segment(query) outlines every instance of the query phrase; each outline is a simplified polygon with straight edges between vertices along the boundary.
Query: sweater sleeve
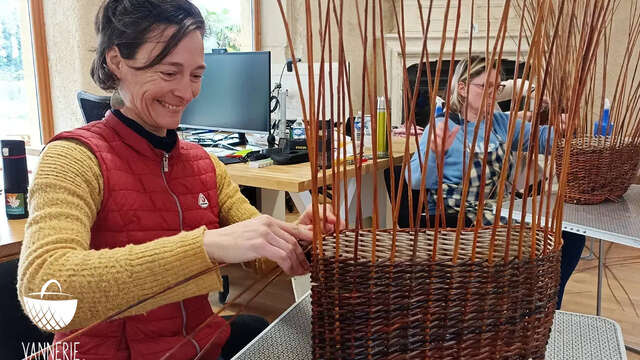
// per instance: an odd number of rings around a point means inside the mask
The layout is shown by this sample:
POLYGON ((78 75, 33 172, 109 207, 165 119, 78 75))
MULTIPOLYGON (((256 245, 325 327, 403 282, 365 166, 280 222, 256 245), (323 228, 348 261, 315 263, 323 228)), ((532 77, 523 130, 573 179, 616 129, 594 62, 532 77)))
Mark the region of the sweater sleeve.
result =
POLYGON ((220 226, 222 227, 259 216, 260 212, 243 196, 237 184, 233 182, 224 165, 216 156, 211 155, 216 171, 218 199, 220 210, 220 226))
MULTIPOLYGON (((204 227, 155 240, 147 243, 111 249, 90 250, 91 228, 101 204, 103 193, 103 180, 98 162, 94 155, 80 143, 68 139, 50 143, 42 154, 39 166, 29 193, 29 205, 30 217, 27 222, 20 258, 18 277, 18 289, 20 301, 26 295, 39 291, 45 282, 53 278, 60 283, 63 291, 77 299, 76 313, 70 324, 62 330, 66 331, 85 327, 158 292, 179 281, 204 270, 218 265, 207 257, 203 244, 204 227)), ((120 316, 139 314, 165 304, 221 289, 220 270, 215 270, 175 288, 124 313, 120 316)))

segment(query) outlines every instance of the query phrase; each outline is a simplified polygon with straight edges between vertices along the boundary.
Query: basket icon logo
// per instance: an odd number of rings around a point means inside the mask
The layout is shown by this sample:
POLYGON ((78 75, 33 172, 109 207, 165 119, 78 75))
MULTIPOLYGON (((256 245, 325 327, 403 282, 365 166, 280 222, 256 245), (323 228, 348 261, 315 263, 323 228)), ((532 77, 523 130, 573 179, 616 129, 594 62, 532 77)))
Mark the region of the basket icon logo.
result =
POLYGON ((68 325, 75 315, 77 304, 77 299, 73 299, 71 295, 62 292, 61 284, 56 280, 53 279, 46 282, 42 287, 40 292, 32 293, 23 297, 26 313, 35 324, 41 328, 52 331, 61 329, 68 325), (69 299, 59 300, 52 300, 44 299, 45 295, 57 295, 69 299), (56 284, 58 288, 58 292, 46 292, 47 288, 52 284, 56 284))

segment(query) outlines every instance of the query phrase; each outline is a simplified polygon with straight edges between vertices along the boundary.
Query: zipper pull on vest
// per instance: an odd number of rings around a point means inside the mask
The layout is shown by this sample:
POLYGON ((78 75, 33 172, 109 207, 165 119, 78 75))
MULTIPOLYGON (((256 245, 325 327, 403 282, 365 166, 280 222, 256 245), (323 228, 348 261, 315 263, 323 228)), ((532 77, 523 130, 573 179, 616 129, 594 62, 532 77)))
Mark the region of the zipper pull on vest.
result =
POLYGON ((169 154, 165 152, 163 156, 163 170, 165 173, 169 171, 169 164, 168 162, 169 158, 169 154))

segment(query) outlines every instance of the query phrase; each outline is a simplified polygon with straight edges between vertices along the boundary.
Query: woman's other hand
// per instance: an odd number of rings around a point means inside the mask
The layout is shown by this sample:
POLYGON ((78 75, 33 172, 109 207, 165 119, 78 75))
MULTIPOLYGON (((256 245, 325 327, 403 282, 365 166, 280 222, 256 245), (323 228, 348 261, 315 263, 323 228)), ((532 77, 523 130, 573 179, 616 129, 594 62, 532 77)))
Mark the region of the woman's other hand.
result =
MULTIPOLYGON (((560 114, 559 125, 560 134, 563 136, 566 135, 569 129, 569 119, 568 114, 564 113, 565 114, 560 114)), ((575 128, 574 131, 575 133, 575 128)))
POLYGON ((430 149, 438 156, 442 148, 442 144, 444 141, 444 151, 447 151, 452 145, 459 130, 460 130, 460 126, 455 126, 452 130, 448 131, 446 139, 444 137, 445 125, 445 121, 440 121, 436 126, 434 130, 434 136, 431 141, 430 145, 430 149))
POLYGON ((301 275, 309 272, 310 266, 298 242, 304 242, 308 243, 312 241, 313 234, 310 227, 301 223, 295 224, 282 221, 266 215, 262 215, 255 218, 237 223, 223 228, 206 231, 204 237, 204 246, 210 258, 220 263, 239 263, 254 260, 261 257, 267 258, 275 262, 289 275, 301 275))
MULTIPOLYGON (((326 204, 326 216, 324 219, 324 229, 320 229, 324 235, 332 232, 336 229, 336 225, 338 226, 337 231, 346 228, 344 221, 342 219, 338 219, 333 212, 331 204, 326 204)), ((310 204, 296 222, 301 226, 303 226, 309 231, 313 232, 313 208, 310 204)), ((323 217, 325 213, 325 207, 321 204, 318 209, 320 218, 321 225, 323 222, 323 217)))
MULTIPOLYGON (((393 136, 406 137, 407 135, 406 127, 405 126, 401 126, 392 130, 392 134, 393 136)), ((422 136, 424 130, 425 129, 417 125, 416 127, 410 126, 409 129, 409 135, 414 136, 414 135, 421 136, 422 136)))

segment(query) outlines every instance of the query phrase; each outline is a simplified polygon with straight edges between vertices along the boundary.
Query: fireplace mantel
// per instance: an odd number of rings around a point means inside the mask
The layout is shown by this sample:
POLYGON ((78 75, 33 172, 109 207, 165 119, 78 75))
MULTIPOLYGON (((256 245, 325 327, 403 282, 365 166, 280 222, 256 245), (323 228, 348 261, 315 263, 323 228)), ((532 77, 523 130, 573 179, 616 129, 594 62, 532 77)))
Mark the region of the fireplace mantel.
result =
MULTIPOLYGON (((503 12, 504 0, 493 0, 488 4, 489 10, 486 2, 478 2, 474 11, 473 26, 469 26, 471 17, 471 10, 467 3, 461 7, 459 28, 455 52, 455 59, 460 59, 466 57, 469 51, 469 38, 472 33, 472 55, 485 55, 487 40, 487 27, 489 31, 489 55, 496 41, 495 34, 503 12)), ((387 84, 391 98, 391 117, 393 126, 401 124, 403 79, 404 67, 402 53, 397 33, 393 32, 384 35, 387 75, 387 84)), ((423 39, 418 6, 416 0, 402 0, 404 6, 406 49, 406 67, 419 63, 423 39)), ((442 31, 444 24, 446 6, 447 0, 432 0, 433 5, 427 40, 427 49, 429 53, 429 61, 437 60, 441 47, 442 31)), ((518 48, 519 17, 512 8, 507 23, 507 33, 504 44, 502 58, 516 60, 518 48)), ((442 55, 443 60, 451 60, 453 46, 455 23, 457 16, 457 2, 450 2, 451 7, 448 15, 447 30, 442 55)), ((522 39, 520 60, 525 61, 528 50, 528 46, 522 39)), ((422 1, 424 18, 428 12, 428 1, 422 1)))
MULTIPOLYGON (((404 67, 402 53, 397 34, 385 34, 384 39, 385 43, 387 67, 387 84, 390 93, 392 125, 400 125, 402 113, 402 93, 404 77, 403 72, 404 67)), ((406 34, 406 67, 419 62, 422 46, 422 36, 418 34, 406 34)), ((440 53, 441 37, 427 36, 427 48, 429 55, 429 61, 437 60, 440 53)), ((504 44, 502 58, 514 60, 517 56, 517 37, 507 37, 504 44)), ((469 35, 459 35, 457 41, 455 52, 455 59, 460 59, 466 57, 469 51, 469 35)), ((486 36, 479 36, 473 35, 471 55, 484 55, 486 51, 486 36)), ((451 60, 453 45, 453 37, 447 36, 442 53, 442 60, 451 60)), ((524 61, 527 54, 527 48, 521 45, 520 61, 524 61)), ((496 38, 489 38, 490 54, 496 38)), ((441 74, 445 78, 448 74, 441 74)))

